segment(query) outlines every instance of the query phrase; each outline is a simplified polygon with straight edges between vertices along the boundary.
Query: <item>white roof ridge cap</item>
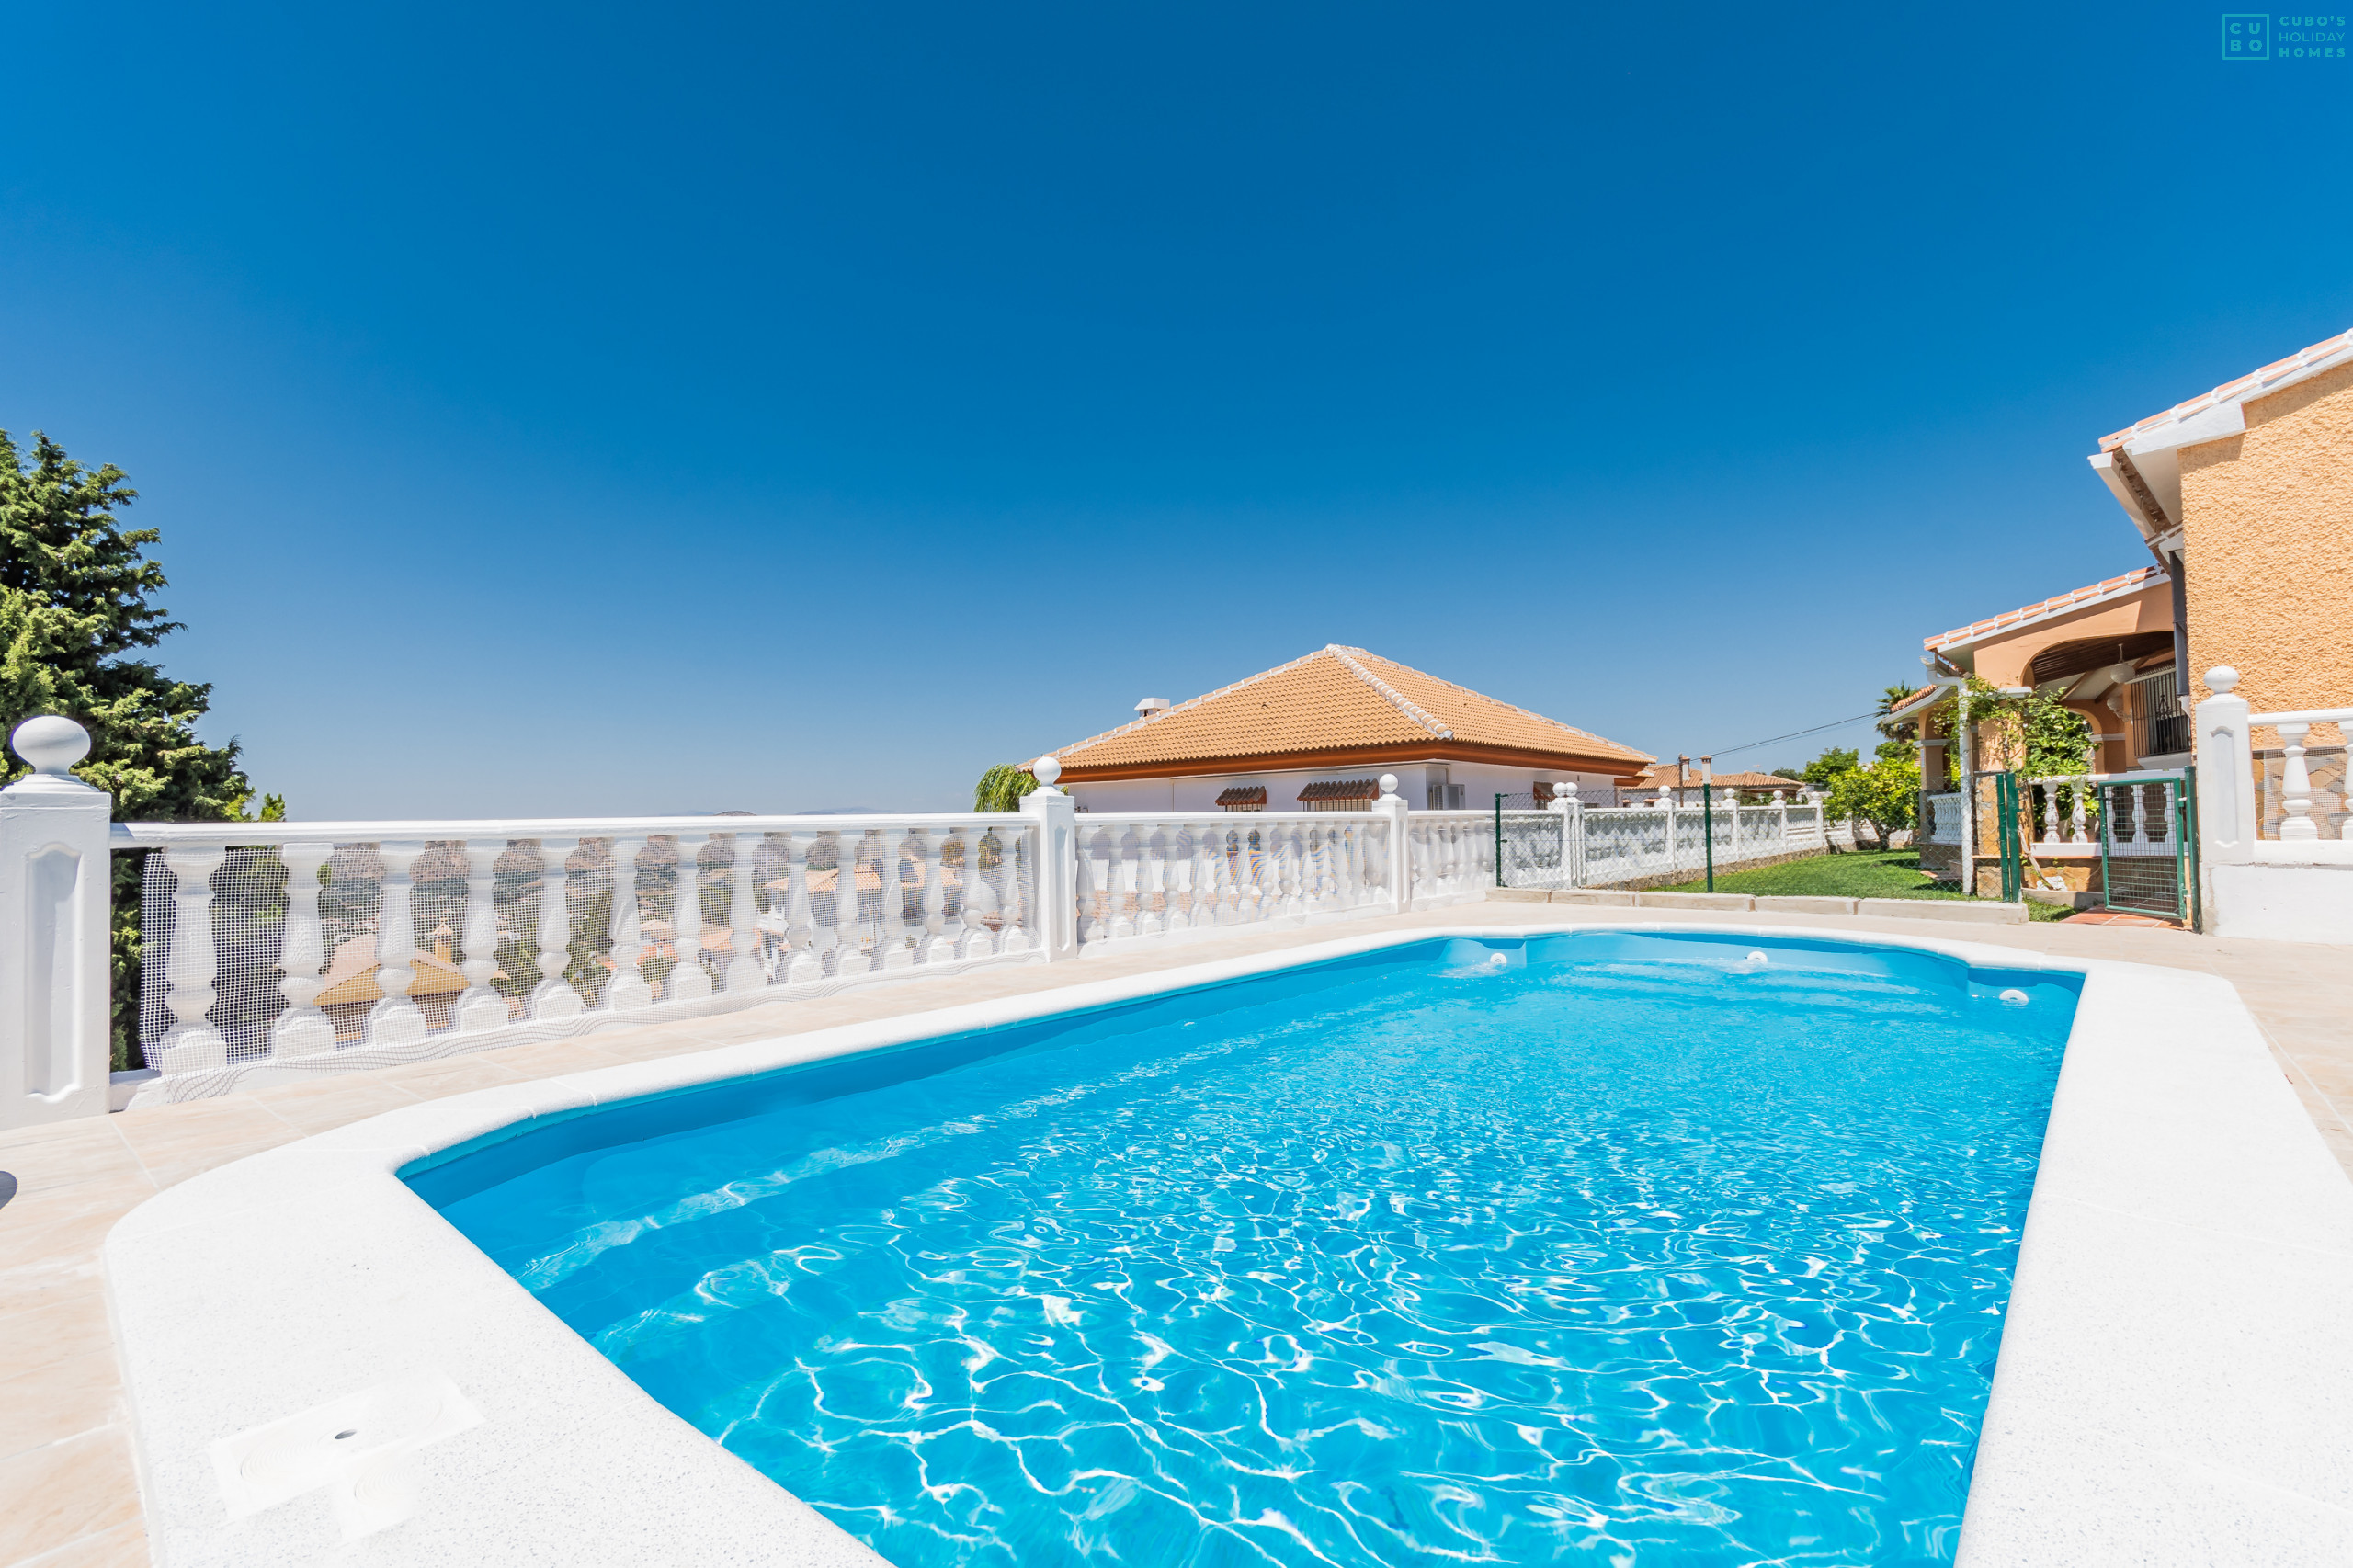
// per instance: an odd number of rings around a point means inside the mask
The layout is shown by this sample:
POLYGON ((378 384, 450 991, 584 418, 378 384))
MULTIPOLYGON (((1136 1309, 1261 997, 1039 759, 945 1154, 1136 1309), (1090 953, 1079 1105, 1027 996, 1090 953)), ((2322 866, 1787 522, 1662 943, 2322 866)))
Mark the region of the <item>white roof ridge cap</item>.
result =
POLYGON ((1344 650, 1335 643, 1324 650, 1410 720, 1430 732, 1435 738, 1451 740, 1455 738, 1452 731, 1358 662, 1351 653, 1370 652, 1357 649, 1344 650))

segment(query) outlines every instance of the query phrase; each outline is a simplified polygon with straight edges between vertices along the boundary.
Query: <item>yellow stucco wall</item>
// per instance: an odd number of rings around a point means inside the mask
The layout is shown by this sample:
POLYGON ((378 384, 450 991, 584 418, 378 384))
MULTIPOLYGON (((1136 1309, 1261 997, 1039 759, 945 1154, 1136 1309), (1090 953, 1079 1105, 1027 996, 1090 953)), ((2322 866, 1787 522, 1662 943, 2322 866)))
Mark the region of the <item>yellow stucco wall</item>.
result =
MULTIPOLYGON (((2241 674, 2240 692, 2258 710, 2353 705, 2353 366, 2346 366, 2245 405, 2245 434, 2184 449, 2180 455, 2192 677, 2198 699, 2209 695, 2202 679, 2206 669, 2228 664, 2241 674)), ((2335 739, 2327 729, 2315 729, 2313 744, 2335 739)))

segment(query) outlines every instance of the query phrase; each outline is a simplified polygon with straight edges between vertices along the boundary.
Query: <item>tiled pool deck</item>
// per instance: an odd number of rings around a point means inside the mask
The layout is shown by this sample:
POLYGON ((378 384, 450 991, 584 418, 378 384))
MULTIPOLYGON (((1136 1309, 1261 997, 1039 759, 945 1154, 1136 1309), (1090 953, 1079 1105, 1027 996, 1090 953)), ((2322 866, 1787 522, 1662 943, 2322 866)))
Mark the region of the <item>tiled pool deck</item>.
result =
MULTIPOLYGON (((1415 926, 1604 923, 1636 912, 1527 903, 1493 903, 1391 918, 1140 949, 1066 965, 997 969, 702 1018, 634 1028, 0 1135, 0 1166, 20 1178, 19 1195, 0 1212, 0 1568, 89 1568, 149 1562, 98 1255, 105 1234, 123 1214, 166 1187, 249 1154, 406 1105, 485 1087, 1092 981, 1415 926)), ((2233 983, 2268 1036, 2276 1059, 2342 1165, 2353 1174, 2353 949, 2212 939, 2171 930, 2057 924, 2003 926, 1925 921, 1643 909, 1643 922, 1876 930, 1896 939, 1947 937, 2066 957, 2167 965, 2211 972, 2233 983)))

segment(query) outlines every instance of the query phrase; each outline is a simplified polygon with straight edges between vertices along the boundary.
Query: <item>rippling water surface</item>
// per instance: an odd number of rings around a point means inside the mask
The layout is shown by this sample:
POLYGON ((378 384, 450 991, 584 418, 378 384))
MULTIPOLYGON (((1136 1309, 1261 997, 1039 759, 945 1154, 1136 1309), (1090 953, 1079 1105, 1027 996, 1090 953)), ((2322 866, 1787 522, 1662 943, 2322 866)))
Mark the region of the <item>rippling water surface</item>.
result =
POLYGON ((599 1119, 411 1178, 451 1220, 656 1398, 899 1564, 1876 1564, 1949 1562, 2073 992, 2063 983, 1815 945, 1594 936, 1529 944, 1427 944, 1383 959, 762 1081, 596 1131, 599 1119))

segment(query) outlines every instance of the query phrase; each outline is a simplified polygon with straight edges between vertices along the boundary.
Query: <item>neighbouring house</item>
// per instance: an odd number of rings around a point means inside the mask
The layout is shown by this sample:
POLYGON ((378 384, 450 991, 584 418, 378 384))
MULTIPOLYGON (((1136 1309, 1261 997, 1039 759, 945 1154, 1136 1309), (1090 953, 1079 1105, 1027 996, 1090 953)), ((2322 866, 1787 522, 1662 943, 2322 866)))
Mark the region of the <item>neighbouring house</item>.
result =
POLYGON ((1714 799, 1721 801, 1736 794, 1745 801, 1766 803, 1761 797, 1796 801, 1812 788, 1804 780, 1750 771, 1712 772, 1709 758, 1702 756, 1697 768, 1688 756, 1680 756, 1674 762, 1656 762, 1620 790, 1620 803, 1649 803, 1664 798, 1682 806, 1700 803, 1702 785, 1713 786, 1714 799))
MULTIPOLYGON (((2090 722, 2093 776, 2168 772, 2198 761, 2209 927, 2228 934, 2338 933, 2324 939, 2353 941, 2353 858, 2338 865, 2346 817, 2343 722, 2307 717, 2290 734, 2258 720, 2266 712, 2290 720, 2353 704, 2353 332, 2347 332, 2103 437, 2088 461, 2132 524, 2154 563, 1923 640, 1931 682, 1893 707, 1887 722, 1918 735, 1929 816, 1976 771, 2018 767, 2013 738, 1961 722, 1961 686, 1972 675, 2009 695, 2040 690, 2090 722), (2200 741, 2194 710, 2215 694, 2206 677, 2219 668, 2259 722, 2237 723, 2232 740, 2245 755, 2224 759, 2200 741), (2298 867, 2327 876, 2275 876, 2267 866, 2212 877, 2216 847, 2265 861, 2299 854, 2298 867), (2312 824, 2315 852, 2279 848, 2281 823, 2295 817, 2312 824), (2249 823, 2244 835, 2217 812, 2249 823)), ((1971 861, 1981 889, 1993 854, 1978 814, 1948 809, 1924 830, 1923 866, 1958 877, 1971 861)), ((2068 824, 2057 823, 2036 848, 2074 890, 2094 890, 2097 846, 2068 824)), ((2073 787, 2038 793, 2034 809, 2054 818, 2077 809, 2073 787)), ((2140 810, 2130 792, 2114 795, 2120 823, 2140 810)))
POLYGON ((1485 809, 1497 794, 1533 795, 1542 803, 1571 789, 1586 804, 1606 805, 1653 760, 1649 755, 1360 649, 1336 644, 1181 704, 1145 698, 1135 721, 1055 751, 1061 786, 1085 812, 1234 812, 1364 811, 1379 794, 1379 777, 1394 774, 1401 795, 1422 810, 1485 809))

